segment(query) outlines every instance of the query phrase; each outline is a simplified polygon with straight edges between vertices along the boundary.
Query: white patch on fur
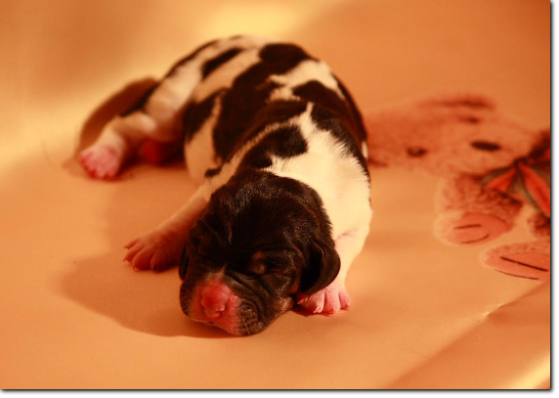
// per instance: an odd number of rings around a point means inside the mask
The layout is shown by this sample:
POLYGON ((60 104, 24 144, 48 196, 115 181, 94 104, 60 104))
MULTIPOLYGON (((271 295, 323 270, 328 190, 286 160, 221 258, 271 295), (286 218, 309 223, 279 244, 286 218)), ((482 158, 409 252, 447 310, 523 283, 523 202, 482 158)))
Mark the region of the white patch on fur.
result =
POLYGON ((181 123, 177 116, 180 116, 180 110, 189 98, 194 88, 201 79, 200 66, 198 62, 193 62, 181 68, 181 73, 177 73, 170 77, 163 80, 146 104, 145 109, 148 114, 155 119, 160 127, 160 131, 157 138, 161 140, 167 136, 172 139, 180 136, 180 131, 181 123))
POLYGON ((369 220, 372 213, 369 202, 369 184, 357 159, 347 153, 344 147, 330 132, 320 130, 313 122, 310 115, 313 106, 309 105, 305 113, 298 118, 298 124, 308 145, 308 151, 301 155, 289 158, 272 157, 273 165, 266 170, 278 175, 298 180, 312 187, 320 196, 332 224, 334 239, 350 230, 368 228, 369 220))
POLYGON ((231 177, 235 174, 240 163, 247 152, 261 141, 266 135, 275 130, 286 123, 274 123, 276 124, 269 125, 260 133, 242 146, 233 156, 229 162, 223 164, 222 168, 219 174, 211 178, 206 179, 206 183, 212 192, 228 182, 231 177))
POLYGON ((108 143, 111 139, 114 143, 114 136, 118 136, 121 141, 123 136, 130 140, 141 142, 145 135, 150 135, 157 129, 157 125, 151 117, 141 112, 137 112, 125 117, 117 116, 110 121, 104 128, 97 142, 108 143))
POLYGON ((337 82, 328 66, 324 62, 313 60, 305 60, 297 65, 294 69, 283 75, 271 75, 270 80, 283 86, 279 88, 272 93, 270 98, 273 100, 278 99, 284 99, 293 96, 293 88, 313 80, 318 81, 326 87, 336 92, 341 99, 345 99, 341 91, 340 90, 337 82))
POLYGON ((197 102, 201 102, 202 101, 220 89, 230 89, 232 86, 235 79, 246 70, 260 61, 259 54, 259 48, 248 50, 246 50, 234 57, 226 63, 227 67, 217 70, 206 78, 195 90, 192 95, 192 101, 197 102))
POLYGON ((221 40, 205 48, 195 57, 175 69, 172 75, 165 78, 150 97, 145 107, 146 112, 156 121, 158 128, 153 138, 163 141, 172 141, 180 138, 181 121, 180 120, 181 110, 189 101, 201 101, 221 88, 230 88, 234 79, 245 70, 260 60, 258 56, 258 51, 264 44, 273 42, 272 40, 257 36, 241 36, 234 39, 221 40), (209 60, 232 48, 240 48, 246 50, 221 66, 218 70, 211 74, 202 83, 202 66, 209 60))
POLYGON ((365 140, 362 144, 362 146, 361 150, 363 155, 364 155, 365 159, 368 159, 369 157, 367 142, 365 140))

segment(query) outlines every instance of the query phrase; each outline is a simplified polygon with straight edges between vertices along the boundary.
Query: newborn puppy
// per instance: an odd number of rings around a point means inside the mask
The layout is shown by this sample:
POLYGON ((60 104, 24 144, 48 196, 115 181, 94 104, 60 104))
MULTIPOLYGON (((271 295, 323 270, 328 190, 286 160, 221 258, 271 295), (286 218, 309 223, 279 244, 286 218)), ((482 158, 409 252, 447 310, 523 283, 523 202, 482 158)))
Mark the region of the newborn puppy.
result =
POLYGON ((201 185, 185 206, 152 231, 129 243, 126 258, 136 269, 162 269, 179 262, 181 279, 180 302, 183 310, 191 319, 217 326, 232 334, 247 335, 259 332, 297 303, 314 313, 331 314, 350 306, 345 280, 350 264, 363 247, 372 213, 369 198, 369 176, 366 164, 366 134, 359 112, 346 89, 324 63, 310 56, 298 46, 251 36, 237 36, 205 44, 177 63, 161 81, 133 107, 107 124, 96 142, 81 154, 81 163, 92 177, 109 179, 115 177, 127 159, 139 152, 148 160, 158 161, 173 149, 183 147, 188 171, 201 185))

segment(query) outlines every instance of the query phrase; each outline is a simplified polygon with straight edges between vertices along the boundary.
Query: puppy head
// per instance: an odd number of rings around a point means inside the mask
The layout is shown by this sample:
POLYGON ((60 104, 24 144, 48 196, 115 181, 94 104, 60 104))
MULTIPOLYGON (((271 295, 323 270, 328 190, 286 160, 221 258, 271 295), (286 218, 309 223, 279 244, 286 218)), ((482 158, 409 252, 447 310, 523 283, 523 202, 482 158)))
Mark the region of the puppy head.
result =
POLYGON ((180 269, 183 280, 180 295, 182 309, 191 319, 217 326, 232 334, 239 335, 248 335, 260 332, 294 304, 294 295, 298 292, 311 294, 329 285, 339 272, 340 262, 331 237, 331 228, 319 197, 311 188, 297 181, 260 171, 245 171, 233 177, 229 183, 215 192, 208 206, 190 232, 180 269))

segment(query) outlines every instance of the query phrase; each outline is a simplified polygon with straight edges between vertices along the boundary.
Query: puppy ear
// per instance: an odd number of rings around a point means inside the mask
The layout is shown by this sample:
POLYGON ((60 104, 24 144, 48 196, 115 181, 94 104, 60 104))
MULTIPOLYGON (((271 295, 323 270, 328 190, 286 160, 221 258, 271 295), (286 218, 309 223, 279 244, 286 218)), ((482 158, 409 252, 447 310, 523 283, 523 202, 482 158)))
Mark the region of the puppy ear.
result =
POLYGON ((309 261, 303 268, 299 289, 301 293, 308 295, 312 294, 328 286, 335 278, 338 274, 340 269, 340 259, 335 249, 334 243, 332 238, 315 240, 311 245, 309 261))
POLYGON ((186 245, 184 245, 182 252, 180 261, 179 266, 179 276, 181 280, 184 280, 186 275, 188 264, 189 266, 189 258, 187 254, 186 247, 186 245))

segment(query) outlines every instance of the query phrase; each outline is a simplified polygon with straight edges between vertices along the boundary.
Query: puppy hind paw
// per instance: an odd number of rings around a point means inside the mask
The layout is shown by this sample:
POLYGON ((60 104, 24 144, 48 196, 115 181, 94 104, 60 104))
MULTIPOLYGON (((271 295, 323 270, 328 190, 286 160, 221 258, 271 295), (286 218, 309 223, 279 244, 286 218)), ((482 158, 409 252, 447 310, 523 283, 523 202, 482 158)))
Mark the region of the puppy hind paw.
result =
POLYGON ((117 149, 107 145, 93 145, 82 152, 80 156, 80 163, 90 176, 96 179, 113 179, 119 172, 124 159, 117 149))

